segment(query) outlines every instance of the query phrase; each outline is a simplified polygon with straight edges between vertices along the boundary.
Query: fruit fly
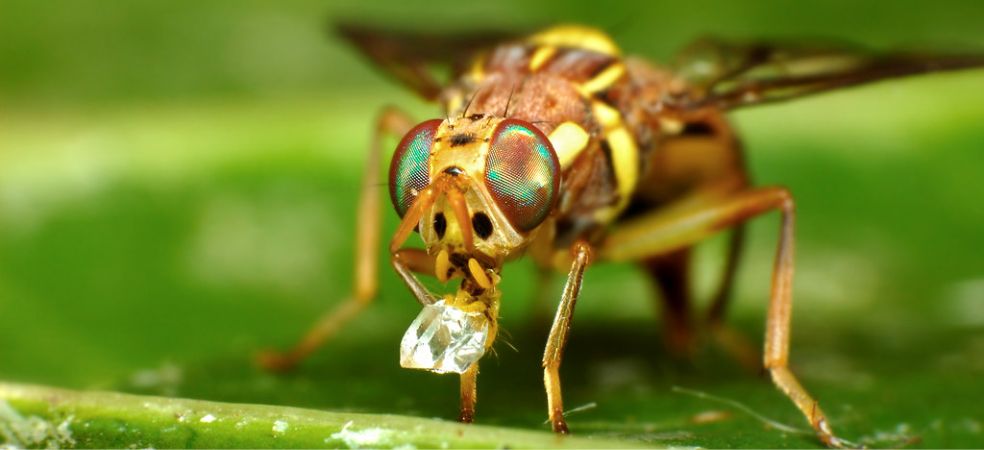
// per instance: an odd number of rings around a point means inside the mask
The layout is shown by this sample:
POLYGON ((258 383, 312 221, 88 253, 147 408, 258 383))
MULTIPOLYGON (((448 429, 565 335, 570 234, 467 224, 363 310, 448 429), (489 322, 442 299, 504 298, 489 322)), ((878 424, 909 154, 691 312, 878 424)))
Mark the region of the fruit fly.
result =
POLYGON ((672 70, 624 54, 604 32, 583 26, 558 26, 520 38, 497 33, 438 35, 391 32, 343 25, 339 32, 384 70, 425 99, 443 104, 444 116, 417 123, 395 108, 385 109, 377 119, 358 208, 354 290, 348 300, 326 314, 290 352, 262 354, 260 363, 271 369, 289 369, 333 335, 376 297, 381 202, 377 191, 382 140, 387 135, 402 137, 391 160, 388 180, 390 199, 401 220, 389 244, 392 266, 424 309, 400 344, 402 366, 460 374, 460 421, 473 421, 479 359, 495 340, 501 293, 499 286, 502 265, 526 253, 542 270, 568 274, 542 358, 549 421, 555 433, 569 432, 564 418, 559 370, 583 276, 591 265, 609 261, 636 262, 659 283, 665 314, 667 344, 682 351, 691 345, 695 321, 688 288, 688 259, 694 245, 720 232, 732 230, 720 287, 702 320, 713 333, 728 334, 723 319, 742 241, 744 222, 767 212, 779 211, 781 221, 768 305, 763 360, 774 383, 804 415, 821 441, 832 447, 846 444, 834 434, 824 412, 788 367, 794 244, 794 197, 783 187, 753 187, 744 163, 740 143, 726 117, 728 111, 893 77, 983 65, 984 58, 964 55, 878 54, 819 45, 733 44, 704 39, 684 49, 672 70), (422 283, 417 275, 432 276, 444 284, 460 279, 455 294, 434 295, 422 283), (429 66, 445 63, 452 71, 447 81, 439 80, 429 66), (407 238, 418 231, 426 248, 404 248, 407 238))

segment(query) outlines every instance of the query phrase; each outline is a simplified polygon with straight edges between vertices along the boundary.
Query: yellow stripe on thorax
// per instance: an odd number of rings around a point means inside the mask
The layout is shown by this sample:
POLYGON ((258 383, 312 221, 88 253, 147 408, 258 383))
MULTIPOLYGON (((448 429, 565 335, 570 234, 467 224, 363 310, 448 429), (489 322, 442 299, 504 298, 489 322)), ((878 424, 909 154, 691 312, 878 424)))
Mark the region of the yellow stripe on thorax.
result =
POLYGON ((589 134, 579 125, 571 120, 560 124, 552 131, 548 137, 558 157, 559 162, 562 169, 568 168, 582 151, 586 148, 590 138, 589 134))
POLYGON ((620 61, 612 64, 601 72, 592 78, 579 85, 578 88, 582 95, 589 98, 594 94, 603 91, 616 83, 625 73, 625 67, 620 61))
POLYGON ((484 51, 478 53, 473 57, 468 73, 473 82, 480 82, 485 76, 485 66, 488 56, 488 52, 484 51))
POLYGON ((616 214, 626 207, 632 195, 639 177, 639 151, 633 136, 623 122, 619 111, 600 101, 592 101, 592 107, 594 115, 601 125, 611 153, 611 161, 615 174, 615 179, 619 196, 618 201, 612 208, 599 211, 596 218, 603 221, 610 220, 616 214))
POLYGON ((562 25, 549 28, 533 35, 528 38, 529 42, 535 45, 550 47, 564 47, 577 48, 596 52, 616 57, 620 55, 620 50, 611 38, 598 29, 576 25, 562 25))
POLYGON ((541 46, 535 51, 530 59, 529 68, 530 72, 535 72, 552 57, 557 53, 557 47, 553 46, 541 46))

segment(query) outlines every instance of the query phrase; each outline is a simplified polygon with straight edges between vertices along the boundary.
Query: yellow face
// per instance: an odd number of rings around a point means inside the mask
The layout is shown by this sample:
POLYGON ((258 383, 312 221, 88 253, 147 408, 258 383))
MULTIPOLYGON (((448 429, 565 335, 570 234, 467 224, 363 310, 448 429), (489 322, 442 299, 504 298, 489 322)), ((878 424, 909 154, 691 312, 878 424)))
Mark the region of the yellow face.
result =
POLYGON ((442 283, 461 275, 462 284, 455 295, 429 296, 424 309, 408 330, 401 342, 401 366, 440 372, 463 372, 482 356, 496 337, 499 297, 496 287, 501 264, 530 242, 553 209, 557 199, 561 174, 558 159, 548 138, 532 124, 518 120, 475 115, 453 119, 426 121, 411 130, 400 143, 391 163, 389 182, 393 204, 403 220, 390 248, 395 251, 415 226, 434 260, 434 274, 442 283), (440 333, 424 332, 434 326, 444 327, 440 333))
POLYGON ((451 254, 463 254, 497 266, 506 258, 525 247, 536 230, 550 214, 558 196, 560 177, 560 165, 550 142, 544 134, 532 124, 518 120, 475 115, 468 117, 426 121, 410 131, 401 142, 393 159, 390 172, 390 193, 398 213, 406 220, 415 221, 430 254, 438 254, 443 250, 451 254), (426 190, 431 192, 427 195, 420 195, 426 190))

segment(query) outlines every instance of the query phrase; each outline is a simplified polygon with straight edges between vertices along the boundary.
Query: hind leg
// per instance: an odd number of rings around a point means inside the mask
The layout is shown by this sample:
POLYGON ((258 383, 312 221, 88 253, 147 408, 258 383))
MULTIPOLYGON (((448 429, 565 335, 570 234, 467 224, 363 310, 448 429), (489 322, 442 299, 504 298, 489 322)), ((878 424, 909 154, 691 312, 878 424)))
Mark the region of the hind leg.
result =
POLYGON ((842 447, 848 443, 833 435, 827 418, 817 403, 799 382, 788 367, 792 298, 793 260, 794 200, 785 188, 769 187, 748 190, 714 200, 708 199, 700 204, 691 204, 681 209, 667 208, 622 224, 610 233, 599 249, 601 259, 616 261, 637 261, 686 248, 709 237, 717 232, 734 226, 767 212, 778 210, 781 216, 781 227, 774 265, 766 324, 764 367, 770 372, 773 382, 803 414, 823 443, 829 446, 842 447))
POLYGON ((704 320, 707 331, 715 344, 726 352, 748 371, 753 372, 760 370, 761 353, 753 342, 743 333, 727 323, 725 319, 728 304, 731 300, 734 282, 741 254, 744 248, 745 232, 745 224, 738 224, 731 232, 728 244, 725 266, 717 290, 712 298, 704 320))
POLYGON ((690 263, 691 248, 685 248, 660 256, 644 260, 642 264, 651 276, 657 289, 659 290, 662 307, 662 316, 664 324, 664 341, 669 352, 674 355, 682 357, 691 356, 696 348, 695 331, 691 308, 690 275, 690 263))

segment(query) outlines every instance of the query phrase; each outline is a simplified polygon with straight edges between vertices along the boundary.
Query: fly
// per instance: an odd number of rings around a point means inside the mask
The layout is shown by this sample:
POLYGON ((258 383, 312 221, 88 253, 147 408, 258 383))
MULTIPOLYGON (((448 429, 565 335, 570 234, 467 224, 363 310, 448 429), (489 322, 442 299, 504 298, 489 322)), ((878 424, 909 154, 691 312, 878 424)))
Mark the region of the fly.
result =
POLYGON ((424 308, 401 341, 401 366, 461 375, 460 421, 473 421, 479 360, 495 341, 501 297, 500 276, 502 265, 526 253, 544 270, 568 274, 542 359, 549 420, 555 432, 566 433, 559 370, 583 276, 591 265, 611 261, 636 262, 661 285, 668 347, 684 353, 693 344, 694 332, 686 283, 691 247, 713 235, 730 229, 729 251, 720 285, 703 320, 712 333, 725 338, 732 335, 723 320, 743 238, 743 226, 750 218, 779 210, 781 221, 768 308, 763 361, 776 386, 797 406, 825 445, 839 447, 850 443, 835 436, 823 410, 788 368, 794 241, 794 198, 786 188, 752 186, 739 141, 725 116, 728 111, 893 77, 984 65, 984 58, 970 55, 876 54, 834 47, 727 43, 704 39, 684 50, 672 70, 624 54, 602 31, 580 26, 558 26, 521 38, 498 34, 432 35, 388 32, 344 25, 339 31, 381 68, 424 98, 444 105, 445 117, 418 123, 394 107, 383 110, 377 120, 358 208, 354 290, 348 300, 326 314, 300 342, 287 353, 265 353, 260 361, 269 369, 289 369, 327 340, 376 297, 381 204, 376 189, 383 136, 403 136, 390 162, 388 180, 390 199, 401 220, 389 244, 392 266, 424 308), (433 276, 444 284, 458 279, 456 292, 437 296, 421 284, 418 275, 433 276), (450 81, 440 83, 427 68, 437 62, 452 67, 450 81), (426 246, 422 249, 404 247, 406 239, 418 231, 426 246))

